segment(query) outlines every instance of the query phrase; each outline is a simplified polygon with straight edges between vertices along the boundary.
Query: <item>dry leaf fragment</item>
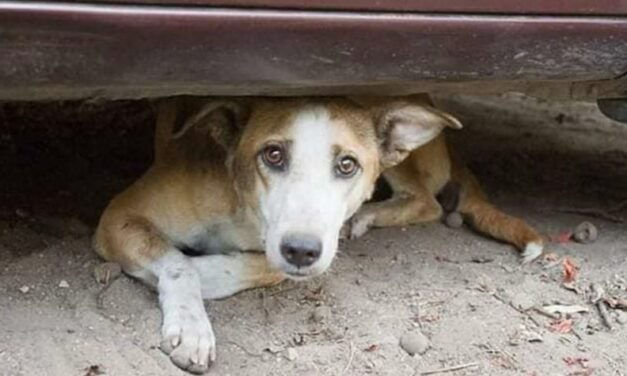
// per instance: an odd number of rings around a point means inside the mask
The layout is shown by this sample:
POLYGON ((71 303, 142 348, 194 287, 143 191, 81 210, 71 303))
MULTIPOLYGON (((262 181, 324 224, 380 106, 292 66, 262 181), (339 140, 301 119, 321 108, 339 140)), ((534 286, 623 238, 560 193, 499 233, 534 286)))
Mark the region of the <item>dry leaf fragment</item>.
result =
POLYGON ((627 299, 621 298, 613 298, 609 297, 604 299, 610 308, 617 309, 627 310, 627 299))
POLYGON ((576 265, 569 257, 565 257, 562 263, 563 269, 563 282, 566 283, 570 283, 574 281, 577 277, 579 273, 578 267, 576 265))
POLYGON ((568 366, 573 366, 577 365, 585 369, 588 368, 589 359, 584 357, 564 357, 563 360, 566 364, 568 366))
POLYGON ((550 324, 549 329, 554 332, 559 333, 565 334, 571 332, 573 323, 573 319, 563 319, 561 320, 557 320, 550 324))
POLYGON ((574 234, 570 231, 566 231, 559 233, 556 235, 552 236, 552 241, 561 244, 565 244, 569 243, 573 235, 574 234))

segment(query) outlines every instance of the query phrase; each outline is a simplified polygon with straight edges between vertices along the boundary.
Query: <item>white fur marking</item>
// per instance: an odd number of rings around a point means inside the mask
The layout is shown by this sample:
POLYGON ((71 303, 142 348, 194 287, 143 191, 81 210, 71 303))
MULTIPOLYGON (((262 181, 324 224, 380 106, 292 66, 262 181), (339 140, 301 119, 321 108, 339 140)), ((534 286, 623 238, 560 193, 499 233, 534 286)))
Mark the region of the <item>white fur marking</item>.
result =
POLYGON ((216 356, 215 347, 215 337, 202 301, 200 279, 198 273, 188 258, 176 250, 172 250, 152 265, 150 269, 158 278, 157 286, 163 318, 161 348, 171 359, 176 365, 191 372, 198 373, 206 371, 210 363, 214 361, 216 356))
POLYGON ((524 250, 521 255, 522 257, 522 263, 525 264, 530 263, 541 255, 543 251, 543 245, 539 243, 533 242, 529 242, 526 246, 524 250))
POLYGON ((286 135, 291 141, 289 167, 285 176, 274 176, 267 197, 260 198, 267 226, 266 249, 269 262, 280 269, 289 272, 296 272, 314 275, 322 273, 330 264, 336 252, 339 231, 347 215, 347 194, 350 187, 350 182, 339 180, 333 173, 334 154, 333 145, 337 138, 328 110, 322 106, 311 106, 303 109, 294 119, 291 128, 286 135), (322 255, 316 262, 305 270, 298 270, 284 260, 280 253, 280 245, 283 237, 291 233, 300 233, 318 238, 322 243, 322 255))
POLYGON ((351 220, 350 231, 350 238, 355 239, 362 236, 369 230, 373 223, 375 218, 375 213, 366 213, 358 211, 355 215, 351 220))

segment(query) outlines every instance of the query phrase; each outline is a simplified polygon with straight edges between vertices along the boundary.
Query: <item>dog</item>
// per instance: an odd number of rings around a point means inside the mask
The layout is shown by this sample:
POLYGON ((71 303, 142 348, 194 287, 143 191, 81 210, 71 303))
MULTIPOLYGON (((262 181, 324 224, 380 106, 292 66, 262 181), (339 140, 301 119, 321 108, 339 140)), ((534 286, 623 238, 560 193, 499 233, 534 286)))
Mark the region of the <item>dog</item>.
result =
MULTIPOLYGON (((277 284, 286 278, 301 280, 322 274, 330 265, 335 255, 342 226, 372 194, 379 174, 400 163, 414 150, 434 140, 444 128, 462 128, 459 121, 429 105, 407 98, 390 98, 366 105, 344 98, 250 98, 246 99, 176 97, 163 100, 158 104, 154 163, 138 181, 111 201, 101 216, 94 238, 94 248, 102 258, 121 265, 124 272, 156 288, 163 316, 161 348, 177 366, 193 373, 205 373, 216 358, 215 337, 202 300, 224 298, 246 289, 277 284)), ((368 225, 391 225, 389 221, 381 222, 379 212, 368 225)), ((409 207, 398 206, 399 211, 408 213, 409 207)), ((370 211, 361 213, 361 218, 370 218, 370 211)))
MULTIPOLYGON (((459 212, 468 223, 478 231, 496 239, 512 244, 520 250, 523 263, 529 263, 541 255, 544 247, 545 239, 533 228, 521 219, 507 215, 489 203, 476 178, 464 164, 460 157, 448 146, 443 132, 429 142, 413 151, 403 162, 383 171, 383 177, 393 191, 392 197, 384 201, 364 204, 348 223, 348 227, 344 229, 350 238, 360 237, 371 227, 405 226, 435 221, 441 218, 444 213, 459 212)), ((412 97, 413 102, 433 108, 433 103, 428 95, 417 95, 412 97)), ((382 98, 352 98, 364 106, 376 106, 382 98)))

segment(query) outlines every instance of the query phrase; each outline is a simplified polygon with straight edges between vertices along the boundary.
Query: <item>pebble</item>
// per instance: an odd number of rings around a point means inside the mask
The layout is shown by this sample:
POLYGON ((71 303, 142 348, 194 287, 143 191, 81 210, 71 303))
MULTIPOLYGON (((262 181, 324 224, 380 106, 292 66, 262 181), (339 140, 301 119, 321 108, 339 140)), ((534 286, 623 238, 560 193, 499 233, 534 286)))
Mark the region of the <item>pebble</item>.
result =
POLYGON ((458 212, 455 211, 448 214, 445 219, 445 224, 450 228, 460 228, 463 224, 463 219, 462 215, 458 212))
POLYGON ((15 210, 15 214, 19 217, 22 218, 26 218, 30 217, 30 213, 28 211, 21 208, 19 208, 15 210))
POLYGON ((296 349, 292 348, 288 348, 286 351, 286 357, 289 361, 293 361, 297 359, 298 355, 296 349))
POLYGON ((400 339, 400 346, 410 355, 420 354, 424 354, 430 347, 430 342, 428 338, 423 334, 419 331, 409 331, 404 334, 400 339))
POLYGON ((527 329, 525 326, 520 326, 509 339, 509 344, 512 346, 518 346, 524 342, 528 342, 532 343, 537 342, 543 342, 543 337, 538 333, 532 330, 527 329))
POLYGON ((621 311, 617 311, 617 322, 622 325, 623 325, 627 324, 627 313, 621 311))
POLYGON ((311 316, 312 321, 319 323, 324 321, 328 319, 331 315, 331 311, 329 307, 324 306, 320 306, 315 308, 311 316))
POLYGON ((23 286, 19 288, 19 291, 23 293, 24 294, 28 293, 30 290, 31 289, 27 286, 23 286))
POLYGON ((58 286, 58 287, 63 288, 68 288, 70 287, 69 283, 65 280, 61 280, 58 286))
POLYGON ((589 222, 583 222, 577 226, 573 233, 573 237, 576 242, 586 244, 594 242, 598 237, 598 230, 595 225, 589 222))
POLYGON ((492 279, 488 276, 484 274, 481 274, 477 279, 477 283, 480 291, 492 294, 496 292, 496 285, 492 279))
POLYGON ((511 305, 516 309, 522 311, 526 311, 532 308, 535 304, 533 298, 529 295, 525 293, 520 293, 515 295, 511 301, 511 305))

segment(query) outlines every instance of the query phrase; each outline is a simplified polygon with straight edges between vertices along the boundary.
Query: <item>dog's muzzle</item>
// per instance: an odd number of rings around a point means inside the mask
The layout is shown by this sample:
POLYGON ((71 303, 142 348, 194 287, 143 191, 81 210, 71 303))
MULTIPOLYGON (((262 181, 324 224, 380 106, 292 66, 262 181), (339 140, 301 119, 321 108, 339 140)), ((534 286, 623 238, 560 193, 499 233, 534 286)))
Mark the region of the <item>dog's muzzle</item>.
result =
POLYGON ((281 254, 287 263, 299 269, 308 267, 312 265, 320 258, 322 251, 322 242, 317 238, 313 236, 305 234, 291 234, 284 237, 281 242, 280 248, 281 254))

